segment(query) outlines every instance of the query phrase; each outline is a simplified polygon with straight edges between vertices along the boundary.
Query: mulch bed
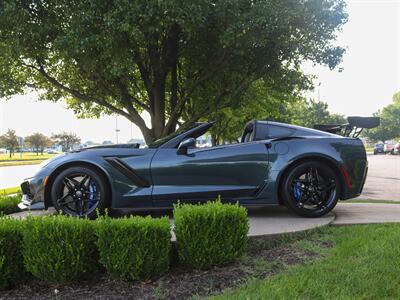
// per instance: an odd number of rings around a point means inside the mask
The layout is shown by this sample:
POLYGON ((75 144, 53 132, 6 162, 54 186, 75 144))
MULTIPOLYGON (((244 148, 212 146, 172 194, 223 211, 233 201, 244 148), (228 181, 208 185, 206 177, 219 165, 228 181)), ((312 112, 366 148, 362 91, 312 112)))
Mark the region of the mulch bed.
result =
MULTIPOLYGON (((128 281, 111 278, 104 274, 97 274, 94 278, 64 285, 50 286, 34 279, 15 289, 0 292, 0 299, 131 299, 186 299, 196 296, 207 296, 219 294, 225 290, 234 288, 250 279, 259 278, 266 278, 281 271, 287 266, 297 264, 303 264, 319 257, 317 253, 296 246, 294 237, 291 242, 283 242, 271 240, 278 238, 265 237, 251 240, 245 257, 230 265, 222 267, 217 267, 204 271, 189 271, 173 266, 168 273, 150 282, 128 281)), ((324 248, 331 247, 329 243, 311 239, 314 244, 324 248)))

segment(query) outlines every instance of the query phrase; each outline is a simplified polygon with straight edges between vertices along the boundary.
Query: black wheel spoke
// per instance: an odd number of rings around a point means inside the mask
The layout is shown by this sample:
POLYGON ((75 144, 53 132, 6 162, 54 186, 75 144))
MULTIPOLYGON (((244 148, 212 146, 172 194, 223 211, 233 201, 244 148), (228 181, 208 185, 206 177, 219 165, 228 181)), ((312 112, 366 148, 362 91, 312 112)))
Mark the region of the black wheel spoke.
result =
POLYGON ((298 202, 297 206, 299 207, 303 207, 306 202, 307 204, 307 200, 304 201, 305 195, 305 193, 302 193, 298 202))
POLYGON ((89 175, 85 174, 83 178, 79 184, 79 187, 87 189, 86 188, 88 187, 90 180, 91 179, 89 175))
POLYGON ((336 187, 336 183, 335 179, 326 177, 326 172, 324 176, 324 174, 320 168, 311 166, 302 173, 298 174, 291 182, 291 196, 295 202, 297 207, 301 209, 310 210, 315 210, 326 209, 328 201, 330 201, 332 192, 336 187))
POLYGON ((82 199, 81 198, 79 202, 80 204, 80 214, 83 215, 84 213, 84 200, 82 199))
POLYGON ((101 199, 101 195, 99 191, 99 183, 88 174, 84 173, 79 173, 74 175, 66 176, 62 179, 62 186, 60 190, 58 198, 56 201, 57 205, 66 213, 70 215, 81 216, 85 216, 92 212, 96 208, 98 204, 101 199))
POLYGON ((319 191, 322 192, 327 192, 335 188, 336 186, 336 184, 335 183, 331 183, 327 185, 320 185, 318 188, 319 191))
POLYGON ((68 193, 66 194, 57 200, 58 205, 63 206, 64 206, 75 201, 76 200, 72 197, 70 193, 68 193), (71 197, 71 200, 67 201, 64 201, 69 197, 71 197))
POLYGON ((73 192, 75 188, 75 186, 73 182, 68 178, 66 178, 68 177, 64 178, 63 182, 65 186, 68 190, 69 192, 73 192))
POLYGON ((316 181, 318 184, 320 181, 320 177, 318 173, 318 169, 315 169, 315 173, 316 181))

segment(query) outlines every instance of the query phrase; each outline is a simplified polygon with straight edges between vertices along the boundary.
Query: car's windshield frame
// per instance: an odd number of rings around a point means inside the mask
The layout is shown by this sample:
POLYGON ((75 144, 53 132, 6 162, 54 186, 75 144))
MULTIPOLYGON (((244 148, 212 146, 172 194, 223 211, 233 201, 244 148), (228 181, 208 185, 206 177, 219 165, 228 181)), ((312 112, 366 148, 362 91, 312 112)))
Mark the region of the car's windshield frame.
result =
POLYGON ((198 126, 198 124, 196 123, 186 127, 181 127, 177 130, 174 132, 162 138, 158 139, 154 141, 148 145, 148 148, 158 148, 167 142, 180 135, 198 126))

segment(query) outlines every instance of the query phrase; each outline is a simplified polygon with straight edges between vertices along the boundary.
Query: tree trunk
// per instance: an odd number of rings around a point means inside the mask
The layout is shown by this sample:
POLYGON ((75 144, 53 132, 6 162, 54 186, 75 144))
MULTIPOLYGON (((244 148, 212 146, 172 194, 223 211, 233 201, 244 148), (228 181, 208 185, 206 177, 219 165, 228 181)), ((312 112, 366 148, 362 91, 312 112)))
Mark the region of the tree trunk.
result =
POLYGON ((213 146, 217 146, 218 144, 218 138, 216 134, 211 134, 212 147, 213 146))
POLYGON ((156 140, 153 135, 152 132, 152 130, 145 129, 145 130, 140 128, 144 139, 146 144, 148 145, 154 141, 156 140))
POLYGON ((161 78, 157 80, 156 86, 154 94, 154 105, 153 114, 151 117, 152 124, 153 136, 154 139, 158 139, 162 137, 163 135, 164 130, 165 126, 165 80, 161 78))

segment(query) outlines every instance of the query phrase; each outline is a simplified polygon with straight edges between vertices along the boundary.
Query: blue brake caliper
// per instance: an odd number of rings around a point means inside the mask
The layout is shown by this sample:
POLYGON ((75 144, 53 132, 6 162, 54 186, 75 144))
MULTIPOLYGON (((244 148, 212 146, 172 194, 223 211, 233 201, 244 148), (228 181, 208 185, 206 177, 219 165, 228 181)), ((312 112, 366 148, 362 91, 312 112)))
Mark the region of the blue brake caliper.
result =
POLYGON ((296 182, 294 185, 293 189, 294 197, 297 202, 299 202, 301 198, 301 184, 300 182, 296 182))
POLYGON ((90 193, 89 201, 90 199, 89 204, 89 208, 90 208, 94 205, 96 204, 96 197, 97 187, 95 183, 95 182, 92 181, 89 185, 89 190, 91 194, 90 193))

